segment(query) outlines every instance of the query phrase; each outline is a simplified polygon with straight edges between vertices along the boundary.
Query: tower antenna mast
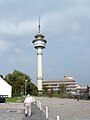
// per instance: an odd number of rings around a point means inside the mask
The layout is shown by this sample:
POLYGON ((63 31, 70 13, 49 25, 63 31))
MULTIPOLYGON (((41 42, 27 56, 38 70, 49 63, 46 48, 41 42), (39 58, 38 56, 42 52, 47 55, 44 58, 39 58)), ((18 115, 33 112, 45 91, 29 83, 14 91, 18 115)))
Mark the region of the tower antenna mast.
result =
POLYGON ((40 16, 39 19, 39 27, 38 25, 39 29, 39 34, 40 32, 40 16))

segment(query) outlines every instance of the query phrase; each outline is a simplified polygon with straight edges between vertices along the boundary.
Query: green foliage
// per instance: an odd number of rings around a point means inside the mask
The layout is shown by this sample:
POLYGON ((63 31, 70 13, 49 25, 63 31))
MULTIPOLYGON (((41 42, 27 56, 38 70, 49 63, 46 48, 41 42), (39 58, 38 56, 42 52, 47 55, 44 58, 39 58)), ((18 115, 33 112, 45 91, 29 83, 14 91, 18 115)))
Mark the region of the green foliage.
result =
POLYGON ((21 102, 19 103, 24 102, 24 99, 26 98, 22 97, 11 97, 13 98, 8 98, 7 97, 6 102, 21 102))
POLYGON ((58 88, 58 93, 60 94, 64 94, 66 92, 66 88, 64 84, 61 84, 58 88))
POLYGON ((43 86, 43 94, 47 95, 48 94, 48 90, 49 88, 45 86, 43 86))
MULTIPOLYGON (((58 91, 56 91, 52 88, 49 88, 45 86, 43 86, 43 96, 53 97, 58 96, 56 97, 61 97, 61 98, 65 97, 66 90, 66 86, 63 84, 62 84, 58 87, 58 91)), ((66 95, 66 97, 67 97, 67 96, 66 95)))
POLYGON ((53 97, 54 93, 54 92, 53 88, 49 88, 48 98, 49 97, 53 97))
POLYGON ((0 76, 3 80, 3 75, 1 74, 0 75, 0 76))
POLYGON ((53 94, 53 97, 64 98, 68 98, 68 94, 53 94))
POLYGON ((27 93, 31 93, 29 94, 36 96, 38 95, 38 90, 36 86, 32 83, 31 83, 27 85, 27 93))
POLYGON ((37 92, 34 91, 37 91, 37 87, 32 83, 31 82, 31 78, 27 75, 26 74, 21 72, 17 70, 13 70, 15 71, 11 74, 10 73, 6 75, 5 79, 12 87, 12 95, 15 96, 19 96, 24 95, 25 91, 25 83, 26 85, 26 89, 27 93, 32 93, 32 94, 37 92), (27 83, 26 81, 27 79, 27 83))

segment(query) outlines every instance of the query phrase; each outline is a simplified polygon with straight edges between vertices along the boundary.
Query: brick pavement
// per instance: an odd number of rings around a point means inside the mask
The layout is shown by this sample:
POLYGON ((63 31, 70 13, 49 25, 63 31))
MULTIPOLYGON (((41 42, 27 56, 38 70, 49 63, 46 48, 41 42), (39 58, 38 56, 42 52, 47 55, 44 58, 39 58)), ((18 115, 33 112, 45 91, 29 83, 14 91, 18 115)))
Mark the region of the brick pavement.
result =
POLYGON ((1 103, 0 104, 0 120, 46 120, 45 115, 43 112, 44 111, 39 110, 39 108, 35 105, 37 104, 33 104, 32 107, 32 113, 31 117, 25 117, 24 115, 24 111, 22 106, 23 104, 18 105, 20 104, 18 103, 14 104, 14 105, 11 103, 12 104, 8 103, 3 103, 5 104, 1 103), (16 108, 19 107, 19 109, 16 108), (21 109, 20 107, 21 105, 21 109))
POLYGON ((32 105, 32 113, 31 117, 24 117, 23 120, 46 120, 45 115, 43 112, 44 111, 39 110, 37 106, 35 105, 36 104, 32 105))

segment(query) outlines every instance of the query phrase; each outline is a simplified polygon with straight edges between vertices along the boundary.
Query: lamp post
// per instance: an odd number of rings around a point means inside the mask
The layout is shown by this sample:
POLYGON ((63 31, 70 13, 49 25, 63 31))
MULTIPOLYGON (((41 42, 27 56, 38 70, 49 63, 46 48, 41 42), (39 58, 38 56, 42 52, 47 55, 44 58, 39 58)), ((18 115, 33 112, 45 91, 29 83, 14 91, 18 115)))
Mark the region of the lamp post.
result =
POLYGON ((25 97, 26 95, 26 82, 29 80, 25 80, 25 97))

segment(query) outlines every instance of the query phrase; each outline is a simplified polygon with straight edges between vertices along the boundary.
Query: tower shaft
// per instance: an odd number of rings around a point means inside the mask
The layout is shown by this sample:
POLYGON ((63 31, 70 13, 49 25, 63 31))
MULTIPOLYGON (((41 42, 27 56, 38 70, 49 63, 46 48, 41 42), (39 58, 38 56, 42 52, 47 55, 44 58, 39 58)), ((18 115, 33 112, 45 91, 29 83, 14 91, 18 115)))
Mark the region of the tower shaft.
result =
POLYGON ((38 49, 38 54, 37 52, 38 58, 38 91, 40 92, 41 91, 42 93, 42 48, 40 46, 38 49))

